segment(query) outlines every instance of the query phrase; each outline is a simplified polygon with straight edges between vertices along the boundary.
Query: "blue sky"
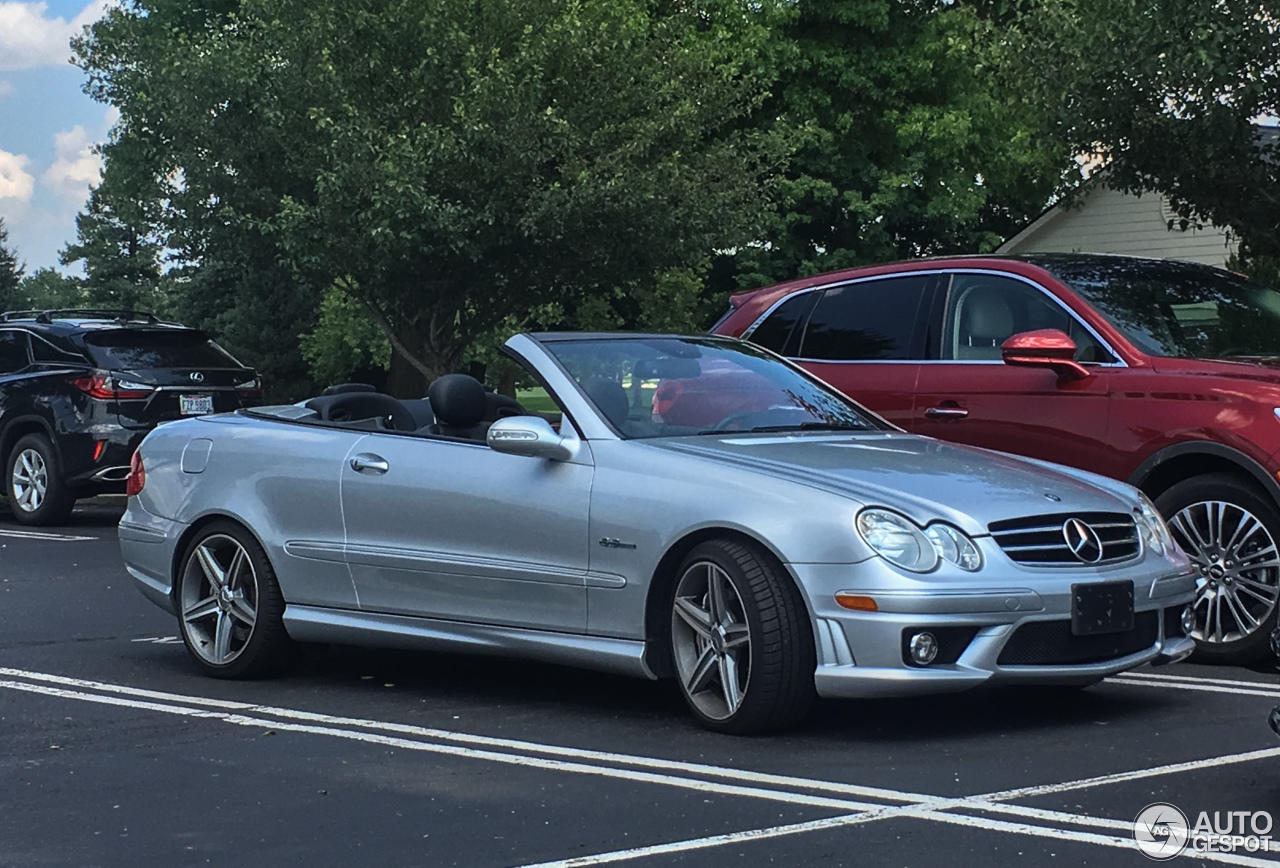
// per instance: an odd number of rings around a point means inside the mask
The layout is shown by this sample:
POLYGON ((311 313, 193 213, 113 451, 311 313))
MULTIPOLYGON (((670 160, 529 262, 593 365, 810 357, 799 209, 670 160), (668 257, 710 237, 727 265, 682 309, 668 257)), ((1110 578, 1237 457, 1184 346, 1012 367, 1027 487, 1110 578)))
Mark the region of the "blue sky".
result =
POLYGON ((106 139, 115 111, 88 98, 82 91, 85 75, 69 63, 69 38, 105 13, 110 0, 47 0, 43 2, 0 2, 0 214, 9 232, 8 246, 15 250, 29 272, 40 267, 58 267, 58 251, 75 236, 74 218, 85 202, 90 185, 99 178, 100 162, 92 146, 106 139))

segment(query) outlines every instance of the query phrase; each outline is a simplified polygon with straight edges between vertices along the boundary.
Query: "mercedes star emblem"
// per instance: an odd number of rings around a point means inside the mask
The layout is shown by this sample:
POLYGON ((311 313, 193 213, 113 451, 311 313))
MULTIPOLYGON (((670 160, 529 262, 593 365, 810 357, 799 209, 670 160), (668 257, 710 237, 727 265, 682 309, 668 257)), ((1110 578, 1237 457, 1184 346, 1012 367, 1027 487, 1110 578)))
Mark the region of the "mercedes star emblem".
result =
POLYGON ((1077 559, 1084 563, 1098 563, 1102 558, 1102 543, 1095 530, 1084 522, 1077 518, 1070 518, 1064 524, 1062 530, 1063 536, 1067 546, 1077 559))

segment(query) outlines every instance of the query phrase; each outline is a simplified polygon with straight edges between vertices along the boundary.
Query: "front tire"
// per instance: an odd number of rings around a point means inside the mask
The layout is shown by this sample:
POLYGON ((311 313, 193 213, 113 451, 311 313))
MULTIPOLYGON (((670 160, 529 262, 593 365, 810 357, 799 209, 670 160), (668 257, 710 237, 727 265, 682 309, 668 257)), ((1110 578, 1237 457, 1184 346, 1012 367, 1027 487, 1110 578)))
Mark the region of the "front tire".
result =
POLYGON ((697 545, 682 562, 670 608, 672 652, 681 692, 695 717, 708 729, 735 734, 752 734, 782 729, 798 723, 808 712, 814 701, 815 648, 807 610, 791 579, 769 554, 733 540, 714 540, 697 545))
POLYGON ((25 525, 42 526, 63 524, 70 515, 75 505, 75 498, 63 479, 59 456, 53 444, 46 435, 37 433, 24 436, 17 441, 8 458, 5 477, 7 497, 15 520, 25 525))
POLYGON ((1243 479, 1227 474, 1206 474, 1177 483, 1156 498, 1156 506, 1166 518, 1176 541, 1189 555, 1200 574, 1195 602, 1196 627, 1190 635, 1197 643, 1196 660, 1247 665, 1266 655, 1270 633, 1276 627, 1280 584, 1280 513, 1270 499, 1243 479))
POLYGON ((276 671, 291 643, 283 624, 284 601, 272 567, 259 542, 243 527, 231 521, 219 520, 206 525, 186 547, 178 573, 175 593, 181 634, 186 648, 206 674, 219 678, 254 678, 276 671))

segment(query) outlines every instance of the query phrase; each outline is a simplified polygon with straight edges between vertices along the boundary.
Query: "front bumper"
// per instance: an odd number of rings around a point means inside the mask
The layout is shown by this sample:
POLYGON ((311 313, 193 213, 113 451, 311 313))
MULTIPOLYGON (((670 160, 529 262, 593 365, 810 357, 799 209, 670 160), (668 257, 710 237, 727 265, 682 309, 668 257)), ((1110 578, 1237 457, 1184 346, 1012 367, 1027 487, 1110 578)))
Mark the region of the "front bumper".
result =
POLYGON ((1195 576, 1183 567, 1152 557, 1124 569, 1039 571, 1009 570, 995 583, 988 576, 980 587, 971 575, 906 577, 882 562, 870 561, 852 566, 791 564, 813 610, 818 663, 814 676, 818 694, 828 697, 886 697, 956 692, 983 685, 1023 684, 1081 686, 1144 664, 1158 665, 1183 659, 1194 650, 1194 642, 1182 634, 1178 616, 1195 595, 1195 576), (1127 633, 1077 637, 1070 631, 1072 584, 1129 579, 1135 584, 1135 628, 1127 633), (910 662, 907 650, 909 636, 926 630, 940 638, 938 660, 924 667, 910 662), (850 611, 835 604, 836 591, 867 595, 877 600, 878 612, 850 611))

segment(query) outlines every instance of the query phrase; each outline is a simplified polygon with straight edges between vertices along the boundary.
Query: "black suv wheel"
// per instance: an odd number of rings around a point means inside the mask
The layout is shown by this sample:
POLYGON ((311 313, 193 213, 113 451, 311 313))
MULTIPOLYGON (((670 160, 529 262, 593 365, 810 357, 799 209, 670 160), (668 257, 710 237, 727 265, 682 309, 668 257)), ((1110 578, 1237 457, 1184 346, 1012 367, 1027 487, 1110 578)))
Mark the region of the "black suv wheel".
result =
POLYGON ((62 523, 69 517, 76 500, 63 481, 59 457, 48 437, 42 434, 29 434, 19 439, 10 453, 6 466, 6 493, 14 518, 21 523, 29 525, 48 525, 62 523))

